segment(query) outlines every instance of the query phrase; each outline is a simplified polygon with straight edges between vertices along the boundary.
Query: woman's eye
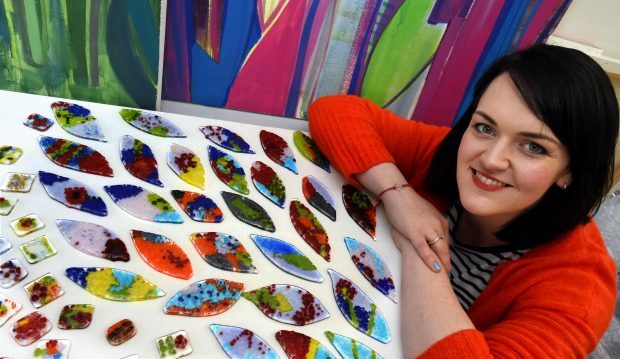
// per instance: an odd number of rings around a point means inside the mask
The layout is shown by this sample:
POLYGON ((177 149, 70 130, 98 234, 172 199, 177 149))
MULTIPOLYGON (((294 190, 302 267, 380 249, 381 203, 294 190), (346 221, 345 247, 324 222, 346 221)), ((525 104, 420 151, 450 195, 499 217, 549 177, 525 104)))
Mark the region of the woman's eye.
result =
POLYGON ((493 129, 489 126, 485 124, 476 124, 475 127, 476 131, 482 134, 493 134, 493 129))
POLYGON ((536 154, 544 154, 548 152, 541 146, 536 143, 532 142, 529 142, 525 144, 524 147, 529 153, 536 154))

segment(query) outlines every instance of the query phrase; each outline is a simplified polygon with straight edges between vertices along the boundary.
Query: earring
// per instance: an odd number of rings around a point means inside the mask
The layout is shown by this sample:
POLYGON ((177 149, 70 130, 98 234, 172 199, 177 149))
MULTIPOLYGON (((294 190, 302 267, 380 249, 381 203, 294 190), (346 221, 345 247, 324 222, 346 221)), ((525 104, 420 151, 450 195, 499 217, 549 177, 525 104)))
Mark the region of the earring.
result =
POLYGON ((568 187, 569 186, 565 183, 561 185, 561 189, 564 190, 566 190, 568 187))

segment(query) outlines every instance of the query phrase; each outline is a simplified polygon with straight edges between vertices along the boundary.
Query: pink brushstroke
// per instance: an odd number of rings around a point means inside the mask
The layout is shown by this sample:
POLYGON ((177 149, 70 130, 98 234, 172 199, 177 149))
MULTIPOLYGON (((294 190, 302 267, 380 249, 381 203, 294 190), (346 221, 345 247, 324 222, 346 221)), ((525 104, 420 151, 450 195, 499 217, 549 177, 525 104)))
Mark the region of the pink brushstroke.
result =
POLYGON ((191 102, 189 60, 188 56, 189 52, 187 45, 188 42, 186 30, 186 18, 183 4, 179 2, 168 5, 174 7, 174 9, 169 9, 166 21, 166 25, 168 29, 177 27, 182 30, 176 31, 167 31, 165 35, 165 44, 164 51, 165 55, 164 72, 171 81, 164 81, 164 94, 170 99, 186 102, 191 102), (174 18, 170 15, 174 13, 174 18))
POLYGON ((549 0, 541 3, 525 32, 520 42, 517 46, 520 49, 530 46, 538 40, 542 34, 542 33, 547 27, 550 21, 553 19, 556 12, 560 10, 562 5, 567 0, 549 0))
POLYGON ((378 6, 376 0, 366 0, 364 7, 353 41, 347 62, 346 68, 340 89, 348 89, 354 72, 358 57, 363 53, 363 48, 366 32, 373 20, 373 17, 375 6, 378 6))
POLYGON ((454 117, 458 110, 461 100, 465 93, 473 71, 491 33, 498 15, 503 5, 503 1, 495 1, 491 2, 476 0, 465 18, 455 17, 449 24, 443 38, 440 43, 415 109, 412 118, 426 123, 438 125, 451 126, 454 117))
POLYGON ((298 0, 288 2, 281 15, 268 31, 262 37, 246 60, 231 88, 226 107, 235 109, 277 115, 284 115, 290 84, 295 68, 299 46, 299 40, 303 28, 306 4, 307 1, 298 0))

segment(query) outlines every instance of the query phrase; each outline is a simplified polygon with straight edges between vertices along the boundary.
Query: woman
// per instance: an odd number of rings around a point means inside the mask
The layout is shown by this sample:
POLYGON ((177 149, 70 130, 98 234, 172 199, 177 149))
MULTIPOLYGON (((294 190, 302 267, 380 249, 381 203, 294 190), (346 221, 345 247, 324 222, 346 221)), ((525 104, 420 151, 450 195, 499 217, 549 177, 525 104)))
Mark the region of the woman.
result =
POLYGON ((591 216, 611 187, 618 130, 618 105, 608 78, 595 62, 579 51, 547 45, 538 45, 507 56, 494 63, 478 81, 471 105, 453 129, 405 120, 363 99, 351 96, 333 96, 320 99, 309 106, 309 128, 318 146, 346 177, 379 197, 391 226, 393 240, 402 253, 402 279, 401 329, 404 357, 580 357, 594 350, 607 327, 614 309, 616 297, 616 275, 614 263, 591 216))

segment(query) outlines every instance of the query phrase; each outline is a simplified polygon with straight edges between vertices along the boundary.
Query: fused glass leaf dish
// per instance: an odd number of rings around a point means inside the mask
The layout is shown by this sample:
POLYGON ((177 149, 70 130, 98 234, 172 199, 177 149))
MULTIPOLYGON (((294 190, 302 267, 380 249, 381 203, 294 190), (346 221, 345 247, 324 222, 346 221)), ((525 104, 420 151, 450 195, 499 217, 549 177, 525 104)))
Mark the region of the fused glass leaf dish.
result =
POLYGON ((269 344, 253 332, 247 329, 243 328, 219 324, 211 324, 210 329, 216 338, 222 348, 231 359, 244 359, 248 358, 257 359, 277 359, 279 355, 271 348, 269 344))
POLYGON ((263 287, 251 291, 243 292, 242 296, 254 304, 267 316, 279 322, 301 326, 317 322, 327 318, 330 316, 328 311, 316 297, 304 289, 290 284, 274 284, 263 287))
POLYGON ((86 328, 91 324, 94 312, 94 306, 90 304, 73 304, 69 305, 65 305, 62 310, 59 317, 58 324, 58 328, 67 330, 72 329, 82 329, 86 328))
POLYGON ((202 126, 198 129, 204 134, 206 138, 210 140, 214 143, 234 152, 252 154, 256 153, 247 142, 240 136, 238 134, 223 127, 217 126, 202 126))
POLYGON ((108 216, 107 208, 101 197, 90 187, 78 181, 52 173, 43 171, 39 171, 39 180, 50 197, 68 207, 76 209, 99 216, 108 216))
POLYGON ((107 328, 106 333, 106 339, 111 345, 116 346, 120 345, 124 343, 128 340, 135 336, 137 331, 135 325, 131 320, 127 319, 123 319, 113 324, 107 328))
POLYGON ((376 305, 360 288, 347 278, 334 270, 327 269, 332 281, 333 290, 338 308, 349 323, 355 328, 369 336, 385 343, 390 341, 391 337, 387 322, 376 305))
POLYGON ((308 243, 313 250, 327 261, 330 261, 330 252, 331 248, 329 243, 329 239, 325 230, 316 217, 310 210, 309 208, 297 200, 290 201, 289 211, 291 220, 295 229, 305 242, 308 243))
POLYGON ((275 232, 275 226, 271 218, 265 210, 260 205, 249 198, 234 193, 222 191, 221 194, 226 204, 233 215, 241 221, 249 225, 266 231, 275 232))
POLYGON ((231 308, 237 301, 244 289, 244 284, 239 282, 231 281, 223 279, 210 278, 195 282, 183 289, 177 292, 165 305, 164 310, 164 314, 198 317, 212 316, 223 312, 231 308))
POLYGON ((12 246, 11 242, 7 239, 3 237, 0 237, 0 255, 3 254, 8 251, 12 248, 12 246))
POLYGON ((368 246, 350 237, 345 237, 344 240, 352 260, 356 267, 360 272, 376 289, 396 303, 397 297, 394 278, 385 261, 380 257, 378 253, 368 246))
POLYGON ((35 347, 33 355, 33 359, 65 359, 69 358, 69 354, 71 346, 71 341, 66 339, 45 339, 38 341, 35 347))
POLYGON ((102 226, 93 223, 66 219, 58 219, 56 223, 63 237, 76 249, 89 255, 113 261, 119 261, 128 262, 130 257, 125 244, 114 232, 102 226))
POLYGON ((22 148, 6 145, 2 145, 4 146, 0 146, 0 164, 9 165, 14 163, 22 156, 23 152, 22 148))
POLYGON ((22 309, 22 305, 7 297, 0 292, 0 328, 12 317, 16 314, 22 309))
POLYGON ((187 137, 185 133, 171 121, 157 115, 132 109, 120 109, 120 115, 125 122, 136 128, 149 134, 161 137, 171 137, 182 138, 187 137))
POLYGON ((45 224, 39 216, 35 214, 28 214, 13 221, 9 223, 11 227, 17 236, 22 237, 39 230, 45 227, 45 224))
POLYGON ((275 265, 282 270, 297 277, 314 282, 320 283, 324 280, 317 268, 301 251, 291 244, 275 238, 253 234, 250 236, 262 253, 275 265))
POLYGON ((185 330, 181 330, 174 333, 160 337, 156 343, 159 355, 161 359, 173 359, 183 357, 191 354, 193 350, 187 334, 185 330))
POLYGON ((289 359, 337 359, 334 355, 317 340, 304 334, 298 332, 286 330, 281 330, 275 333, 276 339, 282 347, 284 351, 289 359))
POLYGON ((50 273, 44 275, 25 285, 24 288, 31 302, 35 308, 39 308, 59 298, 64 294, 64 290, 50 273))
POLYGON ((137 251, 147 264, 159 272, 178 278, 185 279, 191 278, 193 271, 191 263, 185 252, 172 240, 162 235, 153 233, 135 230, 131 230, 130 233, 137 251))
POLYGON ((43 132, 48 130, 54 123, 54 121, 37 113, 32 113, 34 114, 29 115, 27 119, 22 123, 27 127, 43 132))
POLYGON ((46 136, 39 136, 39 144, 46 156, 55 163, 60 166, 87 173, 110 177, 114 176, 113 171, 107 159, 102 154, 88 146, 68 140, 46 136))
POLYGON ((253 264, 252 258, 246 249, 238 239, 228 234, 219 232, 199 232, 190 234, 190 239, 201 257, 209 264, 215 267, 223 270, 244 273, 259 273, 253 264))
MULTIPOLYGON (((12 211, 16 204, 17 204, 18 200, 17 198, 12 198, 0 196, 0 215, 6 216, 7 215, 12 211)), ((1 251, 0 249, 0 253, 1 255, 1 251)))
POLYGON ((43 235, 30 241, 20 245, 20 249, 27 261, 31 264, 39 262, 49 257, 56 255, 57 251, 47 236, 48 235, 43 235))
POLYGON ((305 199, 315 208, 333 221, 336 221, 336 217, 335 200, 325 185, 312 176, 307 176, 302 179, 302 189, 305 199))
POLYGON ((211 167, 218 178, 230 188, 242 194, 249 194, 245 172, 239 163, 231 156, 223 152, 212 146, 208 146, 208 154, 211 167))
POLYGON ((0 186, 0 190, 6 192, 20 192, 22 193, 29 192, 31 188, 35 178, 35 174, 8 172, 4 177, 2 185, 0 186))
POLYGON ((219 223, 223 221, 223 214, 221 210, 213 200, 199 193, 179 190, 171 190, 171 194, 172 196, 191 219, 195 221, 209 223, 219 223))
POLYGON ((11 259, 1 264, 0 265, 0 287, 7 289, 18 283, 26 277, 28 273, 27 269, 24 266, 18 259, 11 259))
POLYGON ((262 129, 259 135, 261 144, 265 153, 271 160, 284 167, 296 174, 298 173, 296 162, 293 152, 284 139, 276 134, 262 129))
POLYGON ((176 144, 172 144, 168 153, 167 162, 169 166, 177 176, 185 182, 193 186, 203 189, 205 188, 205 177, 203 164, 200 159, 193 151, 186 147, 176 144))
POLYGON ((383 357, 373 350, 362 343, 354 339, 345 336, 339 335, 329 331, 326 331, 325 334, 328 339, 337 350, 342 357, 346 359, 353 358, 364 358, 383 359, 383 357))
POLYGON ((157 186, 164 187, 163 183, 159 180, 158 165, 151 148, 147 144, 129 135, 125 135, 121 137, 120 146, 120 151, 121 161, 129 173, 135 177, 142 180, 157 186))
POLYGON ((346 211, 355 222, 357 224, 375 240, 376 218, 376 208, 368 196, 363 192, 352 185, 348 184, 344 184, 342 188, 342 198, 346 211))
POLYGON ((77 104, 68 103, 61 101, 50 104, 58 123, 64 130, 78 137, 106 142, 105 137, 97 119, 92 115, 90 110, 77 104))
POLYGON ((138 301, 158 298, 164 296, 165 292, 138 274, 118 269, 97 267, 70 267, 65 270, 65 275, 74 282, 89 292, 101 298, 117 301, 138 301))
POLYGON ((260 193, 272 202, 282 208, 284 208, 286 193, 285 186, 280 178, 272 168, 260 161, 256 161, 252 164, 251 171, 251 177, 254 184, 260 193))
POLYGON ((139 186, 125 184, 121 185, 104 186, 104 188, 116 204, 128 213, 138 218, 149 221, 165 223, 184 223, 181 217, 166 200, 158 195, 139 186))
POLYGON ((26 346, 31 344, 38 340, 46 334, 52 329, 52 324, 49 320, 42 312, 35 311, 21 318, 14 323, 10 330, 10 334, 19 345, 26 346))
POLYGON ((312 138, 300 131, 295 131, 293 134, 293 140, 295 145, 302 155, 307 159, 313 163, 329 173, 331 172, 329 163, 327 159, 320 151, 316 145, 312 138))

